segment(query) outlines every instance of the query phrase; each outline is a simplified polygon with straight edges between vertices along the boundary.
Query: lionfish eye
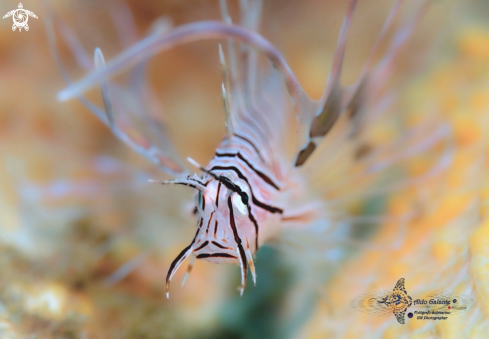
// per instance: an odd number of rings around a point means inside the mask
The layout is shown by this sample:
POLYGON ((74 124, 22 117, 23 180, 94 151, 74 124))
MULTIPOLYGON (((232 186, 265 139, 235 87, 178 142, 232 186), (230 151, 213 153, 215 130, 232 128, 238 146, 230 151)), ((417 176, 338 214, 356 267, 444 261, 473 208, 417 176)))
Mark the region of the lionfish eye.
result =
POLYGON ((249 198, 246 192, 242 192, 240 193, 241 201, 242 201, 244 205, 248 205, 249 199, 249 198))
POLYGON ((241 194, 233 194, 232 199, 234 209, 232 210, 234 211, 236 215, 243 217, 247 216, 248 214, 248 205, 246 205, 243 201, 241 194))

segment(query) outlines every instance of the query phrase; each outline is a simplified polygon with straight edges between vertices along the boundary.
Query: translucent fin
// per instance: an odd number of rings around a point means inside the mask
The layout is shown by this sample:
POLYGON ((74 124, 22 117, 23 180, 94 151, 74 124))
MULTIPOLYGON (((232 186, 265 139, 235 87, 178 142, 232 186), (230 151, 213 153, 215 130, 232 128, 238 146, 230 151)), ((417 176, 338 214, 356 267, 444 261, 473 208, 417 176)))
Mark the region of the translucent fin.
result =
MULTIPOLYGON (((59 55, 55 37, 53 23, 50 17, 45 19, 45 24, 48 41, 53 57, 54 57, 61 74, 64 79, 68 84, 72 83, 62 63, 59 55)), ((77 98, 103 122, 108 125, 105 112, 82 96, 77 94, 77 98)), ((89 61, 90 65, 93 61, 89 61)))
MULTIPOLYGON (((424 129, 417 128, 412 131, 408 131, 392 142, 385 146, 372 151, 369 155, 364 158, 356 161, 363 170, 354 175, 349 176, 345 178, 341 175, 333 180, 327 185, 326 192, 338 190, 345 190, 349 183, 358 181, 368 176, 373 176, 394 166, 412 159, 421 154, 425 154, 430 150, 443 143, 447 143, 450 133, 446 126, 442 125, 434 129, 430 128, 424 129)), ((340 168, 336 171, 341 174, 344 173, 344 169, 340 168)))
POLYGON ((245 288, 247 275, 247 269, 246 256, 244 252, 241 244, 238 244, 237 248, 237 252, 240 264, 241 276, 241 285, 239 289, 240 293, 241 297, 242 296, 245 288))
MULTIPOLYGON (((151 133, 150 139, 155 140, 160 148, 171 148, 169 140, 165 137, 164 126, 161 126, 161 122, 151 117, 151 113, 156 114, 161 118, 163 110, 157 102, 155 94, 151 87, 147 85, 146 72, 147 61, 136 65, 130 75, 129 84, 130 90, 127 91, 117 86, 114 94, 114 85, 112 85, 112 93, 115 97, 115 102, 125 101, 122 104, 127 112, 129 106, 136 106, 132 115, 137 119, 142 120, 151 133)), ((79 66, 87 70, 93 69, 93 63, 90 59, 89 55, 82 45, 78 38, 71 28, 61 21, 57 23, 60 27, 60 32, 65 42, 69 47, 79 66)), ((169 30, 172 26, 171 20, 166 17, 159 17, 152 25, 149 34, 160 34, 169 30)), ((132 28, 131 39, 125 42, 126 45, 133 43, 138 39, 134 28, 132 28)), ((127 8, 122 9, 123 16, 131 15, 127 8)), ((118 27, 120 36, 124 33, 124 29, 118 27)), ((116 24, 120 25, 123 18, 118 18, 116 24)), ((173 153, 172 157, 176 157, 173 153)))
POLYGON ((191 253, 192 251, 191 245, 189 245, 180 252, 180 253, 174 260, 171 264, 166 278, 166 294, 167 298, 169 298, 169 294, 170 282, 176 272, 181 265, 191 253))
POLYGON ((221 44, 219 44, 219 56, 222 74, 223 74, 222 95, 223 103, 226 116, 226 125, 228 133, 228 136, 232 135, 234 132, 232 116, 231 110, 232 100, 232 93, 230 85, 229 74, 228 68, 222 48, 221 44))
POLYGON ((146 80, 142 80, 139 84, 133 84, 132 88, 123 87, 113 83, 109 83, 115 109, 119 118, 119 128, 143 144, 149 146, 146 148, 155 150, 159 155, 164 165, 173 169, 181 169, 176 175, 180 176, 186 174, 185 167, 182 160, 177 154, 169 137, 164 119, 160 118, 164 111, 160 104, 153 90, 147 85, 146 80))
POLYGON ((253 258, 251 252, 249 248, 246 249, 246 254, 249 267, 250 267, 250 271, 251 271, 254 284, 256 287, 256 275, 254 263, 253 258))
POLYGON ((302 166, 315 149, 319 141, 327 134, 334 124, 343 110, 342 101, 343 90, 340 82, 342 66, 344 58, 347 39, 357 0, 350 0, 345 18, 340 32, 336 51, 334 56, 333 63, 325 90, 321 99, 322 108, 310 123, 309 137, 306 143, 298 154, 295 163, 296 166, 302 166))
MULTIPOLYGON (((244 44, 240 44, 240 50, 241 58, 240 58, 242 73, 243 85, 243 89, 249 102, 253 102, 256 89, 256 84, 258 68, 258 56, 255 50, 244 44)), ((241 18, 241 25, 247 29, 254 32, 259 32, 259 29, 261 17, 262 1, 260 0, 251 1, 245 0, 240 0, 241 18)))
POLYGON ((184 285, 190 274, 192 270, 195 260, 195 255, 192 255, 188 266, 187 271, 185 275, 183 280, 182 281, 181 286, 185 286, 184 285))
MULTIPOLYGON (((109 84, 105 79, 105 85, 102 85, 102 91, 104 100, 105 112, 89 101, 80 94, 75 96, 104 123, 111 128, 119 139, 160 167, 164 171, 170 174, 179 176, 187 174, 185 168, 173 153, 171 144, 158 129, 159 124, 144 113, 146 110, 142 108, 140 113, 132 113, 132 117, 137 117, 144 120, 150 131, 157 129, 153 131, 154 139, 158 141, 158 145, 153 142, 148 138, 140 133, 137 140, 132 139, 129 135, 122 131, 117 124, 116 110, 113 104, 124 100, 126 104, 124 106, 128 108, 127 101, 132 100, 132 102, 141 101, 145 101, 152 102, 152 100, 137 100, 127 92, 122 90, 118 87, 114 86, 113 91, 109 94, 109 84), (116 100, 114 101, 110 99, 111 94, 115 96, 116 100), (114 119, 111 122, 108 116, 114 119)), ((71 29, 66 29, 63 36, 75 56, 77 61, 82 67, 91 66, 92 62, 88 59, 87 54, 74 33, 71 29)), ((72 84, 71 80, 63 66, 58 52, 51 15, 45 21, 50 48, 62 75, 68 85, 72 84)), ((101 52, 95 54, 99 64, 96 70, 104 72, 105 68, 105 63, 101 52)), ((127 131, 131 123, 126 122, 125 126, 127 131)), ((61 23, 62 28, 68 28, 67 24, 61 23)), ((100 80, 104 81, 105 76, 100 80)))
POLYGON ((381 91, 389 80, 393 73, 393 70, 397 57, 408 39, 411 35, 413 30, 425 11, 426 11, 430 2, 426 0, 421 3, 419 8, 409 21, 400 27, 398 29, 395 33, 388 50, 384 57, 373 70, 372 75, 372 80, 374 88, 378 91, 381 91))
MULTIPOLYGON (((227 41, 228 53, 230 62, 229 75, 231 85, 227 88, 231 98, 232 98, 231 103, 230 101, 231 106, 230 123, 235 124, 233 120, 238 113, 239 109, 239 97, 234 97, 235 93, 232 92, 235 91, 239 88, 238 79, 237 61, 235 47, 233 39, 229 38, 227 41)), ((232 25, 232 20, 229 14, 226 0, 220 0, 220 5, 221 15, 224 22, 229 25, 232 25)))
MULTIPOLYGON (((357 0, 350 0, 347 10, 339 36, 336 51, 333 60, 333 62, 328 80, 325 90, 322 96, 321 101, 325 105, 334 91, 335 87, 341 88, 340 81, 342 68, 345 52, 347 39, 353 17, 354 12, 357 4, 357 0)), ((318 113, 318 119, 322 113, 318 113)), ((319 129, 322 127, 318 126, 317 128, 319 129)))
POLYGON ((93 62, 91 59, 89 54, 83 46, 78 38, 70 26, 69 26, 63 22, 56 23, 60 26, 59 30, 62 36, 65 43, 67 44, 76 60, 78 65, 87 71, 93 68, 93 62))
MULTIPOLYGON (((305 95, 301 88, 295 87, 296 95, 291 94, 286 77, 284 82, 284 74, 277 66, 272 58, 264 59, 260 50, 249 44, 240 42, 238 46, 228 43, 228 56, 231 61, 231 91, 234 103, 231 113, 235 134, 243 137, 250 141, 259 148, 264 160, 274 172, 275 176, 279 178, 283 176, 283 164, 289 164, 294 156, 293 151, 297 148, 296 139, 289 136, 297 136, 298 130, 309 130, 309 126, 301 128, 306 115, 313 116, 318 106, 317 102, 309 99, 301 100, 305 95)), ((241 14, 241 26, 254 34, 258 34, 262 5, 262 1, 241 0, 240 4, 241 14)), ((221 9, 223 20, 231 24, 225 1, 221 1, 221 9)))
MULTIPOLYGON (((93 71, 78 82, 69 86, 58 94, 58 100, 66 100, 78 95, 101 82, 103 78, 119 73, 132 66, 136 66, 131 82, 131 93, 150 92, 150 90, 139 85, 144 81, 136 81, 144 75, 145 64, 148 58, 160 51, 171 48, 177 45, 197 40, 223 38, 228 38, 229 44, 228 54, 230 61, 229 75, 230 80, 228 85, 225 77, 224 92, 225 109, 229 114, 228 123, 234 131, 235 120, 246 121, 257 121, 253 128, 243 127, 242 135, 256 141, 261 146, 270 134, 266 126, 276 127, 270 121, 282 123, 283 117, 263 118, 268 110, 264 109, 264 102, 268 100, 268 105, 273 107, 275 103, 269 100, 274 98, 273 91, 255 100, 255 96, 263 87, 260 83, 258 67, 258 52, 266 56, 274 65, 275 69, 270 68, 270 73, 276 72, 285 84, 287 95, 273 100, 287 102, 292 99, 293 107, 297 120, 301 126, 299 130, 309 129, 303 122, 312 120, 305 116, 313 117, 319 106, 317 102, 309 99, 280 53, 267 41, 257 33, 252 31, 258 29, 261 10, 261 1, 251 2, 243 1, 241 5, 243 10, 242 23, 245 28, 232 25, 225 1, 221 1, 221 7, 226 24, 219 22, 199 22, 178 27, 167 33, 160 32, 149 36, 129 48, 114 59, 106 64, 105 68, 93 71), (234 41, 240 42, 240 58, 236 56, 234 41), (261 100, 261 104, 255 104, 261 100)), ((128 101, 127 95, 115 93, 120 91, 111 88, 112 103, 117 106, 119 101, 128 101)), ((126 104, 112 108, 117 112, 126 110, 126 104)), ((272 149, 281 142, 274 140, 268 144, 268 148, 272 149)), ((224 53, 220 53, 221 61, 224 60, 224 53)), ((137 100, 144 103, 148 100, 137 100)), ((127 125, 134 124, 130 120, 127 125)), ((130 114, 134 117, 138 114, 130 114)))
POLYGON ((356 200, 360 198, 364 199, 368 197, 385 194, 391 192, 412 188, 440 176, 440 174, 449 168, 453 161, 454 153, 454 148, 448 139, 447 143, 436 161, 428 170, 416 176, 410 177, 388 185, 384 185, 380 187, 374 187, 340 197, 342 198, 328 200, 333 205, 339 203, 343 204, 347 201, 356 200))
POLYGON ((381 44, 384 40, 387 34, 392 27, 394 23, 396 17, 399 12, 402 5, 405 0, 397 0, 393 6, 387 18, 384 23, 380 33, 374 45, 364 66, 361 74, 356 84, 360 83, 369 71, 374 58, 381 44))
MULTIPOLYGON (((170 169, 174 173, 182 168, 172 160, 159 151, 158 147, 143 135, 134 132, 130 134, 129 131, 133 130, 132 124, 126 123, 122 130, 118 122, 117 124, 114 108, 110 96, 108 85, 106 79, 102 79, 101 88, 108 124, 112 131, 117 137, 139 153, 144 155, 154 163, 160 165, 166 170, 170 169)), ((97 48, 95 51, 94 59, 96 70, 103 70, 105 67, 105 62, 101 50, 97 48)), ((182 172, 176 172, 180 174, 182 172)))
POLYGON ((391 29, 404 1, 405 0, 397 0, 391 9, 390 13, 385 21, 381 30, 358 79, 355 84, 345 89, 343 97, 346 108, 346 113, 350 116, 352 126, 348 132, 350 137, 358 136, 365 115, 368 97, 368 93, 370 89, 369 79, 371 71, 371 65, 375 56, 376 55, 381 44, 385 39, 387 34, 391 29))
POLYGON ((301 117, 308 107, 302 103, 312 103, 301 87, 292 71, 280 53, 270 43, 257 33, 251 32, 241 27, 213 21, 204 21, 189 24, 178 27, 166 34, 153 35, 146 37, 117 56, 112 61, 108 62, 103 70, 96 70, 90 73, 76 83, 69 86, 65 89, 58 93, 58 100, 64 101, 77 96, 96 85, 106 77, 117 74, 145 60, 159 52, 189 42, 208 39, 231 38, 250 45, 268 57, 279 72, 283 75, 287 89, 294 103, 297 115, 301 117))
POLYGON ((355 85, 348 89, 350 92, 345 95, 346 99, 346 112, 351 118, 351 127, 348 132, 350 137, 358 137, 362 127, 369 107, 377 105, 376 101, 381 99, 387 83, 391 78, 394 71, 395 62, 406 41, 410 36, 417 22, 426 8, 428 2, 424 1, 414 16, 406 23, 394 32, 394 36, 386 53, 373 69, 370 67, 379 46, 393 25, 394 20, 397 15, 404 0, 397 0, 385 22, 383 27, 360 76, 355 85))
MULTIPOLYGON (((109 127, 112 129, 115 134, 117 133, 115 123, 115 119, 112 104, 110 99, 110 95, 106 78, 104 78, 101 83, 101 91, 105 108, 107 119, 109 123, 109 127)), ((100 49, 96 47, 94 54, 94 63, 96 69, 105 69, 105 61, 102 53, 100 49)))
POLYGON ((404 0, 397 0, 391 10, 386 20, 358 79, 354 85, 348 88, 343 88, 340 83, 340 76, 346 40, 356 2, 355 0, 351 0, 348 9, 340 34, 338 44, 331 71, 325 91, 321 100, 323 104, 322 109, 312 122, 307 141, 298 154, 295 161, 295 166, 302 166, 315 150, 319 144, 335 124, 341 114, 346 114, 352 119, 349 128, 344 129, 350 137, 358 136, 364 117, 368 108, 374 105, 373 101, 378 99, 392 75, 395 61, 398 54, 410 35, 417 22, 426 8, 428 1, 424 1, 415 15, 406 23, 395 32, 389 48, 384 56, 372 70, 371 65, 379 47, 387 35, 392 26, 404 0))
POLYGON ((226 90, 224 83, 222 85, 222 98, 224 110, 227 118, 226 121, 227 121, 226 125, 228 132, 229 136, 233 134, 234 130, 232 126, 231 118, 230 107, 228 96, 228 92, 226 90))
POLYGON ((203 192, 205 191, 205 187, 203 183, 191 177, 187 176, 188 177, 173 179, 175 180, 157 180, 149 179, 148 182, 152 183, 167 184, 182 185, 191 187, 200 191, 203 192))

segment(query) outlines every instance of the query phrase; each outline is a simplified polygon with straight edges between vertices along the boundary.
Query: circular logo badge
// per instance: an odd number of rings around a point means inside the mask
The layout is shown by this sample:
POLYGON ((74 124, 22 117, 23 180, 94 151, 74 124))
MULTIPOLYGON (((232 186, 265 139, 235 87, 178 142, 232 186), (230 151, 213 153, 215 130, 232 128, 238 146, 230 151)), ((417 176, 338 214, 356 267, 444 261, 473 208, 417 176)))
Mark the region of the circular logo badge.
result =
POLYGON ((27 23, 28 19, 28 16, 24 9, 17 9, 13 15, 13 19, 15 24, 18 26, 23 26, 27 23))

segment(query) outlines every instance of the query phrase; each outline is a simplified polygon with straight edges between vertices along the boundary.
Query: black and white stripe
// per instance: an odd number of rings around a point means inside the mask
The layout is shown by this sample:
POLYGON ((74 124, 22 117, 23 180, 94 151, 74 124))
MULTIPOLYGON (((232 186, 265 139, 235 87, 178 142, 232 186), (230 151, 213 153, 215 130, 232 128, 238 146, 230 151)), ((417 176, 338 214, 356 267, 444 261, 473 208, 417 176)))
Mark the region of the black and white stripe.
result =
MULTIPOLYGON (((257 207, 273 214, 283 214, 283 209, 265 202, 255 192, 261 189, 254 185, 262 185, 271 190, 280 191, 280 186, 277 179, 267 170, 261 154, 251 139, 242 135, 234 134, 230 139, 226 140, 216 152, 215 156, 209 163, 208 169, 213 172, 217 172, 221 171, 228 172, 232 172, 238 177, 247 183, 249 187, 251 195, 251 200, 248 206, 248 217, 254 226, 256 235, 255 242, 255 249, 258 250, 258 246, 259 224, 253 213, 257 207)), ((221 184, 219 183, 216 199, 216 205, 219 201, 219 193, 221 184)))
POLYGON ((220 225, 218 216, 213 210, 207 217, 205 212, 206 205, 206 195, 199 192, 198 208, 201 212, 199 223, 194 238, 189 246, 184 249, 171 264, 167 277, 167 291, 168 293, 170 280, 182 262, 194 252, 202 252, 195 255, 197 259, 234 259, 239 261, 242 275, 242 291, 245 285, 248 266, 247 260, 251 260, 250 267, 255 275, 247 237, 244 244, 241 238, 242 230, 236 222, 235 213, 232 198, 233 193, 247 196, 238 185, 225 175, 231 173, 246 183, 249 189, 249 200, 243 203, 247 206, 249 220, 254 227, 255 235, 255 251, 258 250, 260 226, 256 214, 260 209, 271 214, 283 214, 283 209, 268 202, 265 196, 270 196, 281 191, 281 185, 263 159, 263 155, 253 141, 252 137, 242 134, 232 136, 221 144, 206 169, 200 168, 211 177, 207 182, 188 177, 185 182, 178 180, 174 181, 175 184, 183 184, 191 187, 195 185, 199 188, 206 187, 211 180, 218 180, 216 196, 209 198, 215 201, 215 207, 219 208, 219 200, 226 198, 226 205, 221 206, 220 210, 228 208, 229 221, 224 225, 220 225), (226 247, 220 242, 227 242, 223 239, 216 239, 220 227, 231 228, 235 246, 226 247), (235 255, 221 250, 236 250, 235 255), (272 194, 267 195, 262 192, 268 192, 272 194), (203 233, 204 239, 198 235, 203 233), (199 246, 200 240, 204 241, 199 246), (203 225, 205 219, 207 225, 203 225))

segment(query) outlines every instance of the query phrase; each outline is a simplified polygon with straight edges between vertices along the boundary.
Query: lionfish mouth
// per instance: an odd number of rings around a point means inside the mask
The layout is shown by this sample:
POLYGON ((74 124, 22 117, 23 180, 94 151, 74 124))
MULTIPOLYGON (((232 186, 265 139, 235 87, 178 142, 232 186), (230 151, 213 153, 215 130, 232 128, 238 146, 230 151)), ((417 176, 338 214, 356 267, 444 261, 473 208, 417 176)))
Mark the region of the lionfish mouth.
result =
POLYGON ((225 263, 234 264, 238 262, 238 257, 235 253, 233 248, 225 246, 216 241, 212 240, 210 241, 206 240, 197 248, 193 250, 196 259, 200 259, 208 261, 214 263, 225 263), (209 253, 209 246, 216 248, 213 249, 211 248, 209 253))
POLYGON ((255 286, 256 284, 256 275, 252 256, 249 249, 243 250, 242 245, 235 249, 213 240, 205 240, 200 246, 193 248, 196 245, 192 244, 182 250, 179 255, 175 258, 170 267, 166 279, 166 295, 169 299, 169 289, 171 280, 178 269, 189 256, 191 258, 184 278, 182 282, 182 287, 192 270, 195 259, 203 260, 218 264, 224 263, 231 264, 239 264, 241 268, 241 281, 240 294, 242 295, 245 287, 248 265, 250 268, 255 286))
POLYGON ((238 259, 238 257, 227 253, 203 253, 196 256, 197 259, 202 259, 213 262, 218 261, 229 261, 229 259, 231 259, 233 263, 238 259))
MULTIPOLYGON (((232 231, 232 237, 229 239, 222 239, 220 243, 216 238, 216 231, 218 224, 217 218, 215 223, 214 238, 209 238, 209 226, 213 218, 214 213, 220 213, 217 204, 210 200, 214 207, 208 216, 205 211, 205 199, 202 193, 209 189, 208 182, 205 184, 199 180, 201 179, 194 174, 194 177, 186 176, 188 177, 167 181, 159 181, 160 183, 169 184, 179 184, 192 187, 200 191, 199 195, 199 202, 196 207, 201 214, 199 224, 195 236, 190 245, 183 249, 179 255, 173 261, 168 272, 166 280, 166 294, 168 299, 170 282, 177 270, 186 259, 190 256, 190 262, 185 276, 183 280, 182 285, 184 284, 191 271, 196 258, 214 263, 227 263, 234 264, 239 263, 241 271, 241 281, 240 294, 242 295, 245 287, 248 267, 249 266, 252 274, 254 282, 256 286, 256 277, 252 255, 246 238, 246 250, 238 233, 234 212, 234 209, 231 195, 227 195, 227 205, 229 213, 229 225, 232 231), (201 233, 205 217, 208 221, 205 233, 201 233), (227 240, 231 241, 234 245, 229 245, 227 240)), ((200 169, 218 183, 216 195, 219 196, 219 189, 221 184, 225 186, 231 193, 239 195, 244 203, 248 204, 248 195, 239 186, 235 184, 228 178, 214 173, 206 169, 191 158, 188 158, 189 162, 200 169)))

